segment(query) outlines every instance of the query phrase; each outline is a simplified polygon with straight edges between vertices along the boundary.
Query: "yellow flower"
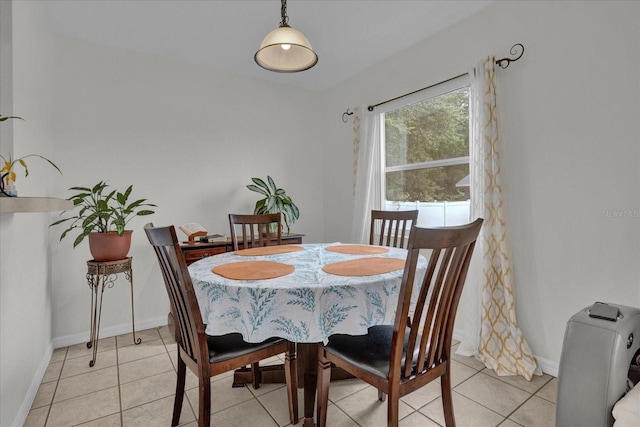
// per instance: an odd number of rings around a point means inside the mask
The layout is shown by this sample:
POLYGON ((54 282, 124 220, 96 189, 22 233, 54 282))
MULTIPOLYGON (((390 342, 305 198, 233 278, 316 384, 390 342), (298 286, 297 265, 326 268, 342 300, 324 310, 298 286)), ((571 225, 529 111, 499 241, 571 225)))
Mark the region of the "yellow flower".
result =
POLYGON ((11 169, 13 165, 13 163, 9 161, 5 161, 4 165, 2 169, 0 169, 0 174, 4 174, 4 172, 8 172, 6 176, 4 178, 6 187, 7 185, 8 187, 13 180, 14 183, 16 179, 16 175, 15 172, 11 169))
MULTIPOLYGON (((0 180, 0 188, 7 186, 8 187, 11 183, 16 181, 16 174, 12 167, 17 164, 16 163, 23 167, 25 172, 25 177, 29 176, 29 171, 26 162, 23 160, 30 157, 39 157, 46 161, 60 173, 62 173, 58 167, 50 160, 38 154, 30 154, 14 160, 12 160, 10 153, 6 159, 1 153, 0 155, 0 161, 5 162, 1 170, 0 168, 0 176, 2 176, 2 180, 0 180)), ((0 115, 0 123, 9 119, 16 119, 25 120, 17 116, 4 116, 0 115)))

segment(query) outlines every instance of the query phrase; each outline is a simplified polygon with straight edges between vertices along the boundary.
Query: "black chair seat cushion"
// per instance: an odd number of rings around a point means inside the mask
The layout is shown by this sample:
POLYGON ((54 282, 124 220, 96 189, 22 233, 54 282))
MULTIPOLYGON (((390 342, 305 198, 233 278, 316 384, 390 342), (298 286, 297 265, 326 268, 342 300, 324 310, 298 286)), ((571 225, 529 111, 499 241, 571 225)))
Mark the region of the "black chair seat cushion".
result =
POLYGON ((226 335, 216 336, 206 335, 209 350, 210 362, 213 363, 220 362, 229 359, 267 347, 279 342, 285 342, 286 340, 282 338, 274 337, 268 339, 260 343, 248 343, 244 341, 240 333, 231 333, 226 335))
MULTIPOLYGON (((358 336, 342 334, 336 334, 329 337, 328 344, 324 346, 327 351, 356 366, 366 371, 382 378, 387 379, 389 374, 389 365, 393 332, 393 325, 378 325, 368 328, 368 334, 358 336)), ((410 329, 407 327, 404 339, 402 365, 404 365, 406 354, 406 348, 410 329)), ((416 360, 418 351, 416 350, 413 360, 416 360)))

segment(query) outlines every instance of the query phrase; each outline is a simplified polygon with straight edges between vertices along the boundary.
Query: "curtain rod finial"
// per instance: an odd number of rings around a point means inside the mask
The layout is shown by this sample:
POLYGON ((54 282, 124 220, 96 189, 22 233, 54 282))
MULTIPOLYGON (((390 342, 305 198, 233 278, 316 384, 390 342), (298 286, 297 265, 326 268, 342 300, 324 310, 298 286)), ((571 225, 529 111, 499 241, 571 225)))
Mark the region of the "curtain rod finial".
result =
POLYGON ((511 55, 517 55, 515 58, 503 58, 495 61, 496 65, 497 65, 503 69, 507 68, 511 62, 515 62, 521 58, 524 52, 524 47, 522 43, 517 43, 511 47, 510 52, 511 55), (520 51, 519 56, 518 51, 520 51))

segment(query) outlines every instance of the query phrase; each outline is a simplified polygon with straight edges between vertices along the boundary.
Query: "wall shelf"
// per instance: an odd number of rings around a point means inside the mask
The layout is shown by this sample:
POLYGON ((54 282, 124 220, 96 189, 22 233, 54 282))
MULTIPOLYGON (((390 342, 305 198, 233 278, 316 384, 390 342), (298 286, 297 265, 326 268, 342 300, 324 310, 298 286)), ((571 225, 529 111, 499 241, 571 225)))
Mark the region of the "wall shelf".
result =
POLYGON ((0 197, 0 213, 36 212, 48 212, 69 210, 73 208, 73 202, 70 200, 46 197, 0 197))

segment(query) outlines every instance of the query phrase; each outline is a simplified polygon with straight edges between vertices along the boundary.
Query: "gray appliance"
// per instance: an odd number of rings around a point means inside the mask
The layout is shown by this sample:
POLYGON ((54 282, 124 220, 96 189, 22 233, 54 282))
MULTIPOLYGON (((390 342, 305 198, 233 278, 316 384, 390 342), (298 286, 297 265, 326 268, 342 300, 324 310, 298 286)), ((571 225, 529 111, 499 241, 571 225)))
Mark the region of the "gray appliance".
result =
POLYGON ((635 354, 640 347, 640 309, 614 304, 607 304, 620 310, 614 321, 590 316, 592 305, 573 315, 567 324, 564 339, 559 370, 556 409, 556 427, 612 427, 614 420, 612 414, 613 406, 627 391, 627 379, 630 365, 635 354))

